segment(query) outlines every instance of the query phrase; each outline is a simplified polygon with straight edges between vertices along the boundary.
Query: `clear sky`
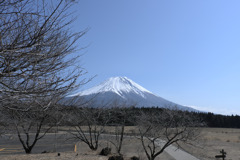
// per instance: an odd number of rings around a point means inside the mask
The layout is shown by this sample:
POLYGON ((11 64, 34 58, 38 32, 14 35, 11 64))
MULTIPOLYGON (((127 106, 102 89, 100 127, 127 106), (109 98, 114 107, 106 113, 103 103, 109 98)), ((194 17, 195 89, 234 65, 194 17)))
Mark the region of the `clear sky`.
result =
POLYGON ((157 95, 174 102, 183 105, 193 106, 198 109, 216 113, 229 114, 240 114, 240 4, 239 0, 167 0, 79 0, 79 3, 75 6, 77 17, 73 29, 75 31, 80 31, 88 27, 90 28, 89 32, 78 42, 80 46, 90 45, 81 53, 85 53, 82 58, 81 64, 88 72, 88 76, 98 75, 92 81, 81 89, 89 88, 113 76, 126 76, 157 95))

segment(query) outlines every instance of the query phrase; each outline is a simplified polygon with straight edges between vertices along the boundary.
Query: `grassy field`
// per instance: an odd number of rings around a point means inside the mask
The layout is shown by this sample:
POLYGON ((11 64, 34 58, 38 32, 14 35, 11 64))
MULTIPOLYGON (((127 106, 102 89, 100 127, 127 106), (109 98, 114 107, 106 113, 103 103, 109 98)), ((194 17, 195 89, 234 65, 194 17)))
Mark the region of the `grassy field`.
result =
POLYGON ((227 153, 226 158, 228 160, 240 160, 240 129, 219 128, 201 128, 200 130, 199 128, 200 134, 200 136, 197 143, 195 145, 197 146, 184 145, 184 149, 188 152, 202 160, 210 160, 215 159, 215 156, 220 154, 220 150, 224 149, 227 153))

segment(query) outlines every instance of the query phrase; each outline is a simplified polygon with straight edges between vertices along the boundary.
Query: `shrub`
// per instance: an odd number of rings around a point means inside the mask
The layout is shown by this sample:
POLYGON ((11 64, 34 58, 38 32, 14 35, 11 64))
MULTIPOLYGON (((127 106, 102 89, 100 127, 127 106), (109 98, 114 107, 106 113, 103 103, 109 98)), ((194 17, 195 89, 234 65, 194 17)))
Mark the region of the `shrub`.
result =
POLYGON ((140 160, 139 157, 134 156, 130 158, 132 159, 130 160, 140 160))
POLYGON ((106 156, 110 154, 111 154, 111 148, 107 147, 106 147, 102 149, 100 153, 100 155, 106 156))
POLYGON ((110 159, 107 160, 124 160, 122 156, 120 155, 116 156, 112 156, 108 158, 110 159))

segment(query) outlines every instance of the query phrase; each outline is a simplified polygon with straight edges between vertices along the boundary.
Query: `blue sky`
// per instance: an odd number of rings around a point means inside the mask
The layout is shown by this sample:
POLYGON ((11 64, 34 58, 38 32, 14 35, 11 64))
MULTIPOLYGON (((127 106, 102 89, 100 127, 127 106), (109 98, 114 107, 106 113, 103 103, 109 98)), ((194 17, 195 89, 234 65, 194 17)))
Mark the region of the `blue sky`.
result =
POLYGON ((73 7, 76 11, 77 18, 72 29, 74 31, 80 31, 88 27, 90 28, 89 32, 78 42, 78 46, 89 46, 84 50, 80 52, 84 54, 81 60, 81 64, 88 72, 89 77, 97 75, 90 83, 81 88, 81 90, 91 87, 113 76, 126 76, 150 91, 166 99, 182 105, 194 106, 198 109, 225 114, 240 114, 240 8, 240 1, 206 0, 197 1, 193 0, 102 0, 81 0, 73 7))

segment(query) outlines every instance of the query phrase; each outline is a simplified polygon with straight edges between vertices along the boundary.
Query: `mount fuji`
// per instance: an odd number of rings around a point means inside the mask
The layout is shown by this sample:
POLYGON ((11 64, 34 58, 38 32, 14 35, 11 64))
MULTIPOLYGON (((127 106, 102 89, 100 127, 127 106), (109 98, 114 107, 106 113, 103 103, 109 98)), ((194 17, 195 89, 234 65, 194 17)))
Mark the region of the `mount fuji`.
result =
POLYGON ((91 102, 91 105, 94 107, 108 106, 110 107, 117 103, 119 105, 131 106, 140 107, 158 107, 165 108, 182 110, 189 111, 197 111, 195 109, 177 104, 160 97, 154 94, 133 81, 129 79, 126 77, 112 77, 110 78, 104 82, 96 86, 68 97, 67 96, 69 102, 69 100, 73 102, 72 104, 78 105, 84 102, 91 102))

